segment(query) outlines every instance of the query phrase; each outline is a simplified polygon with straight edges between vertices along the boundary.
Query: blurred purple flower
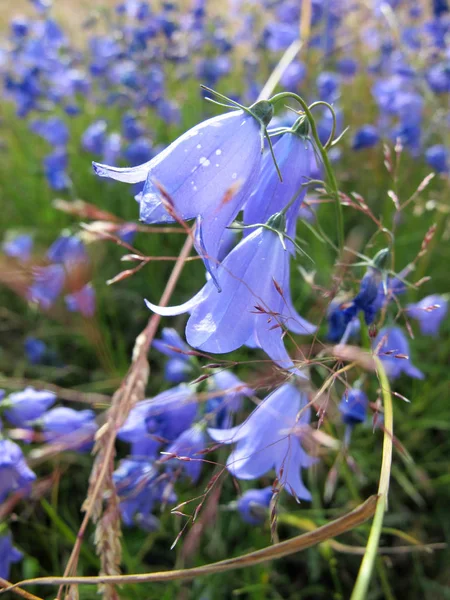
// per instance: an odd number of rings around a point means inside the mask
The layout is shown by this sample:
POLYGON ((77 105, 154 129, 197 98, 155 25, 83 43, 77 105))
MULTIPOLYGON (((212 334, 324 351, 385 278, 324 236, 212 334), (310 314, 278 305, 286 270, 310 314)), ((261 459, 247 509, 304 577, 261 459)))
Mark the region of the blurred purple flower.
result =
POLYGON ((422 334, 437 337, 441 323, 445 317, 447 312, 448 304, 447 300, 442 296, 435 294, 426 297, 414 304, 408 304, 407 309, 406 307, 407 314, 418 321, 422 334))
POLYGON ((22 559, 22 553, 13 546, 11 534, 7 532, 7 534, 0 537, 0 578, 2 579, 9 580, 10 569, 10 565, 16 563, 22 559))
POLYGON ((32 131, 40 136, 53 146, 57 147, 66 145, 69 139, 69 131, 66 123, 61 118, 53 116, 45 120, 43 119, 37 119, 31 122, 30 126, 32 131))
POLYGON ((65 296, 66 306, 70 312, 79 312, 84 317, 89 318, 93 317, 95 310, 95 291, 91 283, 88 283, 80 289, 72 293, 65 296))
POLYGON ((396 379, 403 373, 413 378, 424 379, 425 375, 416 367, 412 363, 409 357, 409 344, 405 335, 401 329, 397 327, 385 327, 379 333, 373 343, 373 349, 379 348, 378 354, 389 378, 396 379))
POLYGON ((151 399, 138 402, 131 410, 126 421, 118 433, 118 438, 131 444, 131 453, 134 458, 154 458, 158 450, 164 442, 170 442, 176 439, 181 433, 192 425, 197 413, 197 405, 193 388, 182 384, 176 387, 161 393, 151 399))
POLYGON ((17 427, 23 427, 42 416, 45 411, 56 401, 56 395, 50 391, 44 390, 36 390, 30 386, 20 392, 16 392, 11 394, 0 402, 0 408, 4 408, 4 413, 9 422, 17 427))
POLYGON ((359 423, 363 423, 366 418, 367 409, 369 400, 366 394, 362 390, 355 388, 351 388, 345 392, 339 405, 339 409, 341 413, 343 422, 347 425, 353 426, 359 423))
POLYGON ((427 163, 434 169, 439 173, 449 173, 449 154, 446 147, 442 145, 438 144, 430 147, 426 149, 425 154, 425 158, 427 163))
POLYGON ((10 492, 20 491, 29 494, 31 490, 31 482, 35 480, 36 476, 27 465, 21 449, 17 444, 7 439, 0 439, 0 504, 4 501, 10 492))
POLYGON ((280 483, 291 494, 302 500, 311 500, 311 495, 304 485, 301 476, 301 469, 309 467, 316 461, 302 449, 299 438, 301 427, 309 423, 310 413, 309 409, 304 410, 307 404, 307 397, 292 384, 284 384, 260 403, 243 424, 230 429, 208 429, 209 435, 217 442, 237 445, 227 460, 227 467, 231 474, 239 479, 256 479, 274 468, 280 483), (299 419, 297 421, 298 411, 302 411, 299 419))
POLYGON ((83 410, 79 411, 65 407, 57 407, 49 411, 43 415, 40 422, 44 435, 45 440, 50 444, 61 445, 64 449, 85 452, 89 451, 93 445, 94 436, 97 430, 97 426, 95 420, 95 413, 91 410, 83 410))
POLYGON ((19 260, 25 262, 29 260, 33 246, 33 240, 31 236, 27 234, 20 234, 4 242, 2 245, 3 252, 8 256, 19 260))
POLYGON ((64 285, 65 277, 65 272, 63 267, 58 264, 54 264, 44 267, 38 267, 33 270, 33 282, 28 291, 27 296, 30 301, 35 302, 42 308, 46 310, 53 304, 59 295, 64 285))
POLYGON ((63 234, 54 241, 47 252, 47 258, 54 263, 68 264, 78 262, 84 262, 88 260, 88 256, 83 242, 78 236, 63 234))
POLYGON ((44 341, 34 337, 29 336, 25 339, 24 344, 25 354, 28 360, 31 364, 36 365, 41 363, 47 351, 47 347, 44 341))
POLYGON ((71 185, 71 181, 66 172, 68 163, 66 150, 62 148, 58 148, 52 153, 48 155, 44 158, 44 172, 47 180, 51 188, 57 191, 68 189, 71 185))
POLYGON ((357 130, 353 138, 352 143, 352 147, 354 150, 358 150, 372 147, 378 143, 380 137, 377 128, 372 125, 368 124, 364 125, 357 130))
POLYGON ((273 488, 270 486, 262 489, 251 489, 246 491, 237 501, 237 508, 243 520, 250 525, 259 525, 264 522, 268 515, 268 510, 273 494, 273 488))
POLYGON ((178 436, 176 440, 169 445, 166 450, 169 454, 174 454, 180 457, 187 457, 193 459, 189 461, 179 461, 174 459, 165 464, 169 465, 173 464, 175 468, 182 467, 185 474, 191 479, 194 484, 199 479, 203 463, 198 453, 204 450, 206 446, 206 437, 204 431, 198 426, 194 425, 193 427, 187 429, 178 436))

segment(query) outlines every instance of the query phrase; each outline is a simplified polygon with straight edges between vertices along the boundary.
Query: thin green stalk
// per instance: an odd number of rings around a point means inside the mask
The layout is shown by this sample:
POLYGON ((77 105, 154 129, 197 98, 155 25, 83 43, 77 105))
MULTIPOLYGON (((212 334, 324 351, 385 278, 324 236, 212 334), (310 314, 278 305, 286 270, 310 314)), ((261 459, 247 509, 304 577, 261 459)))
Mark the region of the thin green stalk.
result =
POLYGON ((382 391, 384 410, 384 431, 382 461, 378 491, 378 500, 376 509, 364 556, 360 566, 358 575, 350 600, 365 600, 372 574, 375 565, 385 510, 386 511, 392 460, 393 436, 393 410, 392 399, 389 382, 382 364, 378 357, 374 356, 381 385, 382 391))

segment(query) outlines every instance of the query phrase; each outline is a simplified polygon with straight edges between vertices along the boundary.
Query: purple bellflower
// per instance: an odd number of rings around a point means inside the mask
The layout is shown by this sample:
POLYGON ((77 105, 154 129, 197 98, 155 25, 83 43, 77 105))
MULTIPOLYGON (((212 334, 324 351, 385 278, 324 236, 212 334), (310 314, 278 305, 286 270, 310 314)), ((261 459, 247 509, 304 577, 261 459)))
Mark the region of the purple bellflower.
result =
POLYGON ((231 420, 233 415, 241 409, 243 396, 251 396, 254 392, 234 374, 227 370, 217 371, 208 381, 209 385, 209 390, 214 395, 206 402, 206 410, 209 424, 216 428, 224 429, 232 426, 231 420), (216 394, 222 392, 219 396, 216 394))
POLYGON ((63 266, 56 264, 43 267, 37 267, 33 273, 33 282, 28 291, 27 295, 29 300, 36 303, 45 310, 50 308, 57 298, 62 290, 65 280, 65 272, 63 266))
POLYGON ((163 316, 170 316, 191 312, 186 328, 186 339, 189 345, 206 352, 217 353, 225 353, 233 351, 246 344, 262 348, 281 368, 292 369, 294 365, 284 346, 282 324, 295 333, 308 334, 316 329, 296 313, 291 300, 289 282, 289 264, 290 254, 284 249, 277 233, 264 227, 259 227, 237 245, 217 268, 217 283, 223 291, 219 292, 215 281, 211 278, 194 298, 182 305, 173 307, 159 307, 146 301, 148 308, 163 316))
POLYGON ((448 173, 450 168, 449 154, 446 147, 440 144, 429 147, 425 152, 425 158, 427 163, 434 169, 439 173, 448 173))
POLYGON ((446 299, 438 294, 427 296, 417 303, 408 305, 406 310, 408 315, 418 321, 422 334, 437 337, 441 323, 447 312, 448 304, 446 299))
POLYGON ((63 234, 55 240, 48 250, 46 255, 51 262, 65 264, 79 262, 85 262, 88 258, 84 244, 79 237, 71 235, 63 234))
POLYGON ((36 390, 31 387, 29 387, 20 392, 12 393, 0 403, 0 408, 4 408, 4 413, 7 420, 13 425, 17 427, 22 427, 41 417, 44 413, 56 400, 56 395, 50 391, 44 390, 36 390))
POLYGON ((379 348, 378 355, 383 364, 387 374, 390 379, 396 379, 403 373, 413 378, 422 379, 426 376, 416 367, 412 363, 409 357, 409 344, 405 335, 401 329, 397 327, 385 327, 380 331, 373 344, 374 349, 379 348))
POLYGON ((346 425, 353 426, 359 423, 363 423, 366 418, 368 403, 368 396, 361 390, 356 388, 348 389, 343 396, 339 405, 339 410, 342 416, 342 420, 346 425))
POLYGON ((197 405, 193 388, 182 384, 174 388, 163 392, 151 399, 138 402, 131 410, 126 421, 119 431, 118 438, 131 444, 132 456, 138 458, 154 458, 162 444, 175 440, 181 433, 192 425, 197 413, 197 405))
POLYGON ((306 184, 310 176, 311 155, 313 151, 310 141, 306 138, 296 133, 289 132, 281 136, 274 146, 274 151, 283 180, 281 181, 275 168, 271 154, 267 152, 263 158, 257 185, 248 200, 244 208, 244 221, 246 225, 262 223, 266 223, 271 216, 285 208, 288 203, 296 196, 296 198, 286 212, 286 232, 291 237, 295 237, 296 224, 298 212, 306 193, 306 184))
POLYGON ((27 234, 21 234, 4 242, 2 246, 3 252, 8 256, 19 260, 25 262, 29 260, 33 246, 33 240, 31 236, 27 234))
POLYGON ((197 482, 200 476, 203 463, 199 454, 206 446, 206 436, 201 426, 195 425, 194 426, 182 432, 178 438, 168 446, 166 451, 170 454, 174 454, 180 457, 186 457, 192 459, 189 461, 177 461, 175 458, 173 463, 169 461, 175 468, 182 466, 184 473, 191 479, 193 483, 197 482))
POLYGON ((84 318, 92 318, 95 312, 95 291, 90 282, 78 290, 65 296, 66 306, 70 312, 79 312, 84 318))
POLYGON ((42 363, 45 356, 47 352, 47 347, 44 341, 34 337, 28 336, 24 342, 24 348, 25 354, 28 360, 31 364, 36 365, 42 363))
POLYGON ((244 423, 231 429, 208 429, 208 433, 214 441, 227 444, 237 444, 227 461, 227 467, 231 474, 239 479, 256 479, 274 468, 280 483, 291 494, 302 500, 311 500, 311 495, 301 480, 301 469, 310 467, 316 461, 303 450, 298 435, 301 426, 306 426, 309 421, 310 411, 306 409, 307 397, 291 384, 284 384, 268 396, 250 415, 244 423), (298 413, 302 408, 301 415, 297 421, 298 413))
POLYGON ((12 538, 10 533, 6 534, 8 535, 3 535, 0 539, 0 578, 8 580, 10 572, 10 565, 16 563, 22 559, 22 553, 13 546, 12 542, 12 538))
POLYGON ((258 525, 264 522, 268 515, 268 510, 273 494, 273 488, 271 486, 261 489, 252 489, 248 490, 241 496, 237 502, 237 508, 243 520, 250 525, 258 525))
POLYGON ((21 491, 28 495, 31 490, 31 482, 35 480, 36 476, 27 465, 21 449, 17 444, 7 439, 0 439, 0 504, 4 501, 10 492, 21 491))
POLYGON ((46 120, 39 119, 35 120, 31 123, 31 130, 35 133, 39 135, 49 143, 56 147, 66 145, 69 139, 69 131, 65 122, 58 117, 51 117, 46 120))
POLYGON ((123 522, 126 526, 139 525, 143 530, 152 531, 158 529, 159 524, 157 518, 151 514, 156 502, 172 503, 176 501, 175 496, 165 481, 158 479, 158 473, 152 464, 146 460, 133 459, 123 459, 113 475, 113 480, 120 499, 120 509, 123 522))
POLYGON ((357 130, 353 138, 352 143, 352 148, 355 150, 359 150, 372 147, 378 143, 380 137, 377 128, 372 125, 368 124, 364 125, 357 130))
POLYGON ((66 449, 81 452, 87 452, 92 448, 94 437, 97 430, 97 426, 95 420, 95 413, 91 410, 83 410, 79 411, 65 407, 57 407, 49 411, 42 416, 40 422, 45 438, 48 443, 61 445, 66 449))
POLYGON ((204 243, 208 257, 216 259, 220 240, 226 227, 232 222, 242 207, 258 176, 261 160, 261 136, 273 113, 272 105, 265 101, 252 106, 249 113, 238 110, 212 118, 190 129, 149 162, 137 167, 119 168, 93 163, 95 172, 100 176, 128 183, 145 182, 143 190, 137 197, 140 204, 140 219, 147 223, 169 222, 174 220, 174 216, 187 220, 201 216, 204 223, 204 243))
POLYGON ((165 363, 164 373, 166 381, 176 384, 186 381, 190 378, 193 368, 191 357, 188 353, 190 349, 181 338, 174 328, 163 328, 161 334, 163 338, 154 340, 152 346, 170 359, 165 363))

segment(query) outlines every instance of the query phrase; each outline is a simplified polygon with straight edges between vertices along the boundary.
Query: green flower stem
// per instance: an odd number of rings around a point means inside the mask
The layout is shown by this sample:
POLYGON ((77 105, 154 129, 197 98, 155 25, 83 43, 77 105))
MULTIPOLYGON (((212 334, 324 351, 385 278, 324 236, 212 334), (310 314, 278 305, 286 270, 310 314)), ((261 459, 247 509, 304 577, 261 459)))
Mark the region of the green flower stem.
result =
POLYGON ((311 133, 321 157, 326 173, 327 179, 331 194, 335 202, 335 206, 337 225, 337 230, 338 244, 341 255, 344 247, 344 222, 342 209, 337 182, 328 155, 327 151, 321 142, 319 138, 315 121, 310 109, 304 100, 296 94, 289 92, 284 92, 274 95, 270 100, 272 104, 284 99, 293 99, 299 103, 309 122, 311 129, 311 133))
POLYGON ((358 575, 350 600, 365 600, 367 596, 367 592, 377 556, 377 552, 383 523, 384 513, 387 507, 387 499, 389 487, 392 460, 393 436, 393 410, 392 399, 389 382, 382 364, 378 357, 374 356, 381 385, 382 391, 384 410, 384 431, 382 461, 378 491, 378 500, 376 509, 364 556, 360 566, 358 575))

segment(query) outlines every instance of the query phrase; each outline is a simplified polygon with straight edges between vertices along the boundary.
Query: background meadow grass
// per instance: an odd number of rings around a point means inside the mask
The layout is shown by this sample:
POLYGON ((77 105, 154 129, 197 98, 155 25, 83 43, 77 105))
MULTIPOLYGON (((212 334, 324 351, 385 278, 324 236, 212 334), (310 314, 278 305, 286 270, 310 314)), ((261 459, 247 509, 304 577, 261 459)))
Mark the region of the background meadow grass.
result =
MULTIPOLYGON (((157 302, 171 269, 171 263, 150 264, 132 277, 109 287, 104 283, 125 267, 119 260, 125 251, 107 240, 89 246, 97 301, 96 316, 91 324, 65 311, 38 312, 6 285, 0 285, 0 386, 11 390, 23 380, 37 379, 75 390, 112 395, 127 370, 133 341, 150 316, 143 303, 144 296, 157 302), (58 357, 58 365, 33 367, 23 357, 23 341, 29 334, 44 340, 58 357)), ((411 401, 410 405, 395 397, 394 424, 396 437, 409 454, 395 450, 389 501, 381 543, 391 551, 412 541, 423 544, 450 541, 450 413, 449 390, 450 324, 446 319, 438 339, 417 336, 412 345, 413 362, 427 375, 423 382, 404 378, 394 387, 411 401)), ((246 598, 251 600, 348 599, 360 562, 360 556, 345 553, 325 544, 270 564, 197 579, 190 583, 173 583, 123 587, 121 598, 142 600, 246 598)), ((25 554, 24 562, 13 567, 12 580, 62 573, 81 521, 80 506, 84 500, 91 463, 90 456, 63 456, 39 465, 39 476, 52 478, 47 490, 16 507, 11 526, 16 544, 25 554)), ((15 117, 14 107, 0 100, 0 240, 11 230, 32 232, 41 255, 64 227, 77 232, 80 220, 54 208, 55 197, 71 200, 70 194, 56 194, 47 187, 41 168, 42 157, 50 150, 46 143, 30 133, 26 122, 15 117)), ((245 527, 237 514, 225 508, 237 495, 230 478, 224 483, 216 515, 198 537, 194 530, 189 530, 173 552, 169 549, 183 521, 167 512, 161 516, 161 530, 150 535, 136 529, 126 530, 123 539, 123 573, 137 573, 204 564, 270 545, 270 527, 245 527)), ((328 505, 323 500, 324 481, 335 457, 331 451, 306 479, 315 499, 308 508, 283 501, 278 523, 279 537, 284 540, 349 509, 377 490, 382 434, 368 426, 355 429, 351 450, 359 474, 341 465, 334 498, 328 505)), ((397 227, 395 262, 399 270, 416 257, 427 229, 437 222, 437 232, 413 279, 429 276, 431 280, 407 298, 412 302, 430 293, 448 293, 450 250, 448 239, 448 179, 436 177, 397 227)), ((410 552, 380 556, 368 598, 431 600, 450 598, 449 548, 432 552, 410 552)), ((127 185, 109 183, 94 176, 90 164, 92 157, 80 150, 79 140, 86 127, 96 118, 107 118, 113 130, 120 127, 121 110, 90 105, 75 119, 67 119, 71 130, 70 175, 74 185, 72 195, 129 221, 137 221, 137 206, 127 185)), ((386 192, 394 186, 385 168, 382 145, 356 154, 350 150, 348 136, 342 142, 343 156, 335 168, 340 190, 360 193, 384 223, 391 223, 395 208, 386 192)), ((157 141, 166 143, 207 115, 218 113, 202 101, 194 83, 170 90, 182 103, 182 124, 167 129, 158 124, 151 110, 144 116, 157 141)), ((367 99, 368 75, 362 71, 343 94, 344 123, 352 128, 364 122, 371 109, 367 99)), ((300 223, 297 234, 315 261, 316 283, 329 289, 332 284, 334 253, 300 223)), ((396 188, 401 201, 408 198, 431 169, 422 162, 403 153, 396 188)), ((138 233, 134 245, 147 255, 177 255, 185 236, 138 233)), ((299 275, 293 282, 293 296, 302 315, 316 323, 326 308, 326 301, 310 289, 299 275)), ((372 223, 356 212, 344 207, 347 240, 359 248, 376 231, 372 223)), ((201 264, 189 263, 172 299, 173 305, 185 300, 204 283, 201 264)), ((89 528, 79 565, 79 574, 96 574, 99 567, 89 528)), ((89 4, 56 3, 58 12, 74 30, 89 4)), ((148 396, 162 390, 162 359, 151 350, 151 373, 148 396)), ((318 210, 318 222, 331 237, 335 235, 334 210, 326 203, 318 210)), ((365 546, 369 529, 369 523, 339 539, 348 544, 365 546)), ((0 16, 3 31, 10 16, 26 6, 9 3, 0 16)), ((95 598, 95 587, 81 587, 80 598, 95 598)), ((239 372, 243 380, 259 376, 244 365, 239 372)), ((329 422, 329 432, 342 438, 342 425, 329 422)), ((165 322, 182 332, 183 316, 165 322)), ((4 277, 15 278, 7 261, 0 265, 4 277)), ((187 484, 179 500, 190 499, 194 493, 187 484)), ((315 52, 306 52, 302 60, 317 64, 315 52)), ((35 589, 37 593, 53 599, 52 592, 35 589)))

